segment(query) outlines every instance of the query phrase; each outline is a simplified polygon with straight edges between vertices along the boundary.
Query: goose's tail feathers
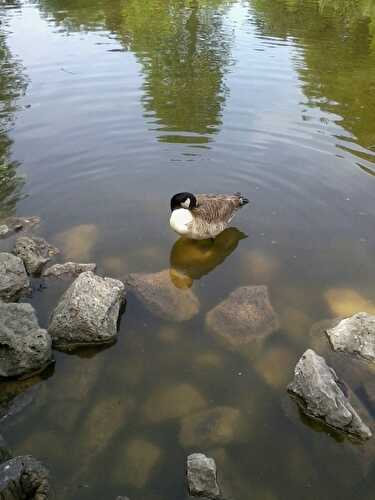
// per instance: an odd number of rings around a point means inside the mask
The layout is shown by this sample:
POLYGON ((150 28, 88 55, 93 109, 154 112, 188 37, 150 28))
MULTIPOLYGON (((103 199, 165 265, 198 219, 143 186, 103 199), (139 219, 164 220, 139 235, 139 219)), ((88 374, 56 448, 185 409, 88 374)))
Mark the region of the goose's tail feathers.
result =
POLYGON ((249 199, 243 196, 242 195, 242 194, 238 192, 234 194, 239 197, 240 206, 242 207, 243 206, 249 203, 249 199))

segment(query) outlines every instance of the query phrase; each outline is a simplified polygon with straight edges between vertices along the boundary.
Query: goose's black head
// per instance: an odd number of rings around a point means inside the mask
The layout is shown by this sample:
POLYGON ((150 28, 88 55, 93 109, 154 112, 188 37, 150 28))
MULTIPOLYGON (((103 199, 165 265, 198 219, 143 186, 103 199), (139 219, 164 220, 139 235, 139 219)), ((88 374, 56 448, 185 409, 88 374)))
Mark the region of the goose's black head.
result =
POLYGON ((183 208, 191 210, 197 206, 197 202, 196 197, 191 193, 187 192, 183 192, 181 193, 175 194, 171 199, 171 211, 175 210, 176 209, 183 208))

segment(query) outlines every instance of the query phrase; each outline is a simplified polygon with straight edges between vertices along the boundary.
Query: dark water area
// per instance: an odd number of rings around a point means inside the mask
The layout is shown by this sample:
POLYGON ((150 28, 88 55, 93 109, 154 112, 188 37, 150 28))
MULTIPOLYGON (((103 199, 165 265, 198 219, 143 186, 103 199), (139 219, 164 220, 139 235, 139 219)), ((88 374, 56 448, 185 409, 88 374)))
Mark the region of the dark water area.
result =
MULTIPOLYGON (((222 485, 233 500, 373 499, 375 486, 374 443, 360 445, 329 432, 301 416, 285 390, 301 353, 314 342, 309 330, 316 322, 361 311, 375 313, 375 4, 370 0, 46 0, 23 2, 15 0, 0 4, 0 218, 16 214, 42 217, 38 233, 61 249, 60 261, 97 262, 99 273, 123 280, 131 272, 158 272, 169 268, 183 270, 193 293, 199 300, 199 313, 190 321, 175 323, 151 315, 130 291, 117 342, 106 349, 85 349, 71 355, 55 352, 56 366, 32 380, 0 386, 3 395, 35 388, 35 400, 10 422, 2 424, 2 433, 16 454, 32 453, 51 468, 56 498, 67 500, 115 499, 118 494, 144 500, 186 499, 184 472, 186 454, 196 450, 215 456, 222 485), (253 352, 229 349, 209 331, 205 314, 237 288, 246 285, 266 285, 281 328, 253 352), (213 247, 181 241, 169 227, 169 198, 177 192, 244 192, 251 202, 234 218, 235 228, 213 247), (196 442, 196 436, 187 437, 181 430, 184 417, 219 406, 240 412, 243 424, 230 439, 215 434, 208 442, 196 442)), ((35 280, 31 301, 43 326, 69 282, 35 280)), ((350 387, 352 374, 340 357, 336 370, 350 387)), ((373 427, 374 408, 359 390, 356 394, 368 410, 367 423, 373 427)), ((0 250, 9 250, 13 241, 0 240, 0 250)))

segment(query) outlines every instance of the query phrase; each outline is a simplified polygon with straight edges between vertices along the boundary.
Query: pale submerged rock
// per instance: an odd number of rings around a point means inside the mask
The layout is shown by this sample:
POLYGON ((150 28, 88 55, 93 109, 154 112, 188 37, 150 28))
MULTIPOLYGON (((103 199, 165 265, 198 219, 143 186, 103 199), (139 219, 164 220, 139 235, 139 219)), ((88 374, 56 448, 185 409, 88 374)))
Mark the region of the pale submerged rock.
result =
POLYGON ((258 339, 266 337, 278 329, 279 325, 277 317, 270 302, 268 294, 268 290, 266 286, 245 286, 236 289, 223 301, 206 314, 206 322, 209 329, 214 333, 218 335, 227 343, 233 347, 239 347, 258 339))
POLYGON ((25 266, 20 258, 9 253, 2 252, 4 253, 0 253, 0 300, 8 301, 17 300, 21 295, 29 290, 30 283, 26 273, 25 266))
POLYGON ((133 438, 126 446, 119 460, 116 461, 116 466, 114 470, 114 481, 120 484, 126 484, 135 488, 140 489, 144 487, 150 479, 155 469, 162 458, 162 450, 155 444, 142 438, 133 438))
POLYGON ((58 278, 75 277, 84 272, 90 271, 94 272, 97 267, 95 263, 81 263, 67 262, 63 264, 56 264, 44 270, 42 274, 43 277, 50 277, 50 276, 58 278))
POLYGON ((44 267, 51 257, 58 254, 59 250, 55 247, 49 244, 45 239, 41 238, 24 236, 17 238, 15 246, 14 253, 23 260, 28 273, 34 275, 39 275, 44 267))
POLYGON ((220 494, 220 489, 217 482, 216 473, 216 465, 214 459, 208 457, 201 453, 193 453, 187 457, 187 477, 189 493, 194 496, 206 496, 210 498, 217 498, 220 494))
POLYGON ((375 304, 365 297, 355 289, 345 288, 331 288, 324 293, 324 297, 332 313, 336 316, 346 317, 347 316, 352 315, 361 311, 366 311, 370 314, 375 314, 375 304))
POLYGON ((89 271, 81 274, 69 287, 52 313, 48 330, 53 339, 53 345, 58 348, 69 350, 84 345, 102 344, 113 341, 117 334, 117 324, 120 308, 125 298, 125 285, 120 281, 109 278, 102 278, 89 271))
POLYGON ((226 406, 220 406, 187 416, 182 419, 179 437, 181 445, 186 448, 197 447, 206 448, 218 445, 222 446, 234 442, 238 442, 243 438, 246 426, 243 416, 239 409, 226 406))
POLYGON ((13 303, 9 304, 0 302, 0 376, 5 377, 10 377, 29 376, 45 368, 52 360, 51 339, 46 330, 40 328, 33 307, 29 304, 17 304, 13 303))
POLYGON ((71 260, 89 260, 93 248, 97 242, 99 235, 99 231, 97 226, 93 224, 81 224, 73 227, 56 235, 55 239, 65 258, 71 260))
POLYGON ((151 422, 160 422, 176 418, 180 418, 191 413, 204 408, 207 404, 200 392, 192 386, 188 384, 177 384, 173 386, 162 387, 156 390, 144 404, 143 412, 145 419, 151 422))
POLYGON ((351 354, 357 355, 371 362, 375 362, 375 316, 371 316, 364 312, 356 314, 349 318, 344 319, 335 327, 327 330, 327 334, 334 350, 341 351, 351 354))
POLYGON ((307 415, 320 421, 333 428, 347 433, 361 439, 369 439, 372 435, 370 429, 365 425, 340 388, 339 381, 334 371, 328 366, 323 358, 315 353, 312 349, 308 349, 301 357, 295 368, 294 379, 292 383, 288 385, 288 390, 292 395, 296 396, 296 400, 302 411, 307 415))
POLYGON ((190 320, 199 313, 199 301, 195 294, 189 289, 182 289, 176 288, 170 278, 169 270, 165 270, 157 273, 146 274, 142 273, 130 274, 128 280, 129 285, 133 288, 134 292, 139 299, 152 314, 167 320, 180 322, 190 320))

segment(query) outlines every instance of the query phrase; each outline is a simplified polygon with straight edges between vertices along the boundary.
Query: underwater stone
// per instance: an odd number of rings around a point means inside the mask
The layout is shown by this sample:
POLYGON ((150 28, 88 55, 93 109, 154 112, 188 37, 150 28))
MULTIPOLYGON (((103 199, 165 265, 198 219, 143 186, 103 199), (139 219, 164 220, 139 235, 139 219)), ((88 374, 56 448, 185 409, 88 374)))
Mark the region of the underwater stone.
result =
POLYGON ((0 300, 8 301, 17 300, 22 293, 29 291, 30 284, 24 265, 21 259, 9 253, 2 252, 4 253, 0 253, 0 300))
POLYGON ((14 253, 23 260, 28 273, 34 275, 39 275, 46 263, 50 260, 51 256, 57 255, 59 251, 57 248, 49 244, 45 239, 41 238, 23 236, 16 239, 14 253))
POLYGON ((304 413, 310 417, 319 420, 328 426, 362 439, 369 439, 372 435, 371 431, 362 421, 360 417, 354 409, 340 387, 340 382, 334 370, 327 365, 323 357, 316 354, 312 349, 308 349, 302 356, 295 367, 294 380, 288 387, 288 392, 292 395, 296 397, 296 402, 304 413))
POLYGON ((199 311, 199 301, 195 294, 189 289, 182 289, 176 288, 170 278, 169 270, 165 270, 160 272, 148 274, 140 273, 130 274, 127 281, 138 298, 152 314, 167 320, 180 322, 192 319, 199 311))
POLYGON ((371 316, 364 312, 356 314, 349 318, 344 319, 337 324, 334 328, 328 329, 326 332, 330 340, 330 342, 334 350, 357 355, 369 361, 375 362, 375 316, 371 316))
POLYGON ((159 463, 162 457, 162 450, 155 444, 142 438, 133 438, 126 446, 120 459, 116 461, 116 466, 114 472, 114 480, 118 483, 125 483, 135 488, 139 489, 144 488, 147 483, 150 479, 155 469, 159 463))
POLYGON ((223 301, 206 314, 206 322, 209 329, 220 337, 232 347, 239 347, 260 338, 264 338, 278 329, 279 325, 278 320, 270 302, 268 294, 268 290, 266 286, 245 286, 236 289, 223 301))
POLYGON ((72 276, 76 277, 83 272, 90 271, 94 272, 97 267, 95 263, 81 263, 67 262, 63 264, 56 264, 44 270, 42 274, 43 277, 51 277, 49 276, 60 278, 64 278, 72 276))
POLYGON ((50 498, 51 490, 49 480, 49 472, 41 463, 31 456, 18 456, 0 465, 0 498, 6 500, 34 499, 35 500, 46 500, 50 498))
POLYGON ((189 493, 194 496, 206 496, 210 498, 216 498, 220 495, 220 491, 216 477, 216 465, 214 459, 208 457, 201 453, 193 453, 187 457, 187 477, 189 493))
POLYGON ((70 350, 80 346, 107 343, 115 340, 117 333, 117 324, 120 308, 125 299, 125 286, 121 281, 108 278, 102 278, 89 271, 79 275, 64 294, 52 313, 48 330, 53 340, 54 347, 64 350, 70 350))
POLYGON ((179 437, 181 445, 186 448, 197 447, 206 448, 218 445, 225 445, 234 442, 240 441, 243 436, 245 428, 244 419, 239 409, 226 406, 220 406, 191 415, 185 417, 181 420, 181 424, 179 437))
POLYGON ((207 403, 199 391, 189 384, 177 384, 174 386, 169 386, 160 388, 155 391, 146 402, 143 411, 146 420, 153 422, 161 422, 170 419, 182 417, 205 407, 207 403))
POLYGON ((0 302, 0 376, 5 377, 10 377, 29 376, 45 368, 52 360, 51 339, 46 330, 40 328, 33 307, 29 304, 8 304, 0 302))
POLYGON ((21 217, 11 216, 2 221, 0 228, 0 238, 5 238, 9 236, 18 231, 27 230, 32 227, 40 223, 40 218, 35 216, 27 217, 21 217))

